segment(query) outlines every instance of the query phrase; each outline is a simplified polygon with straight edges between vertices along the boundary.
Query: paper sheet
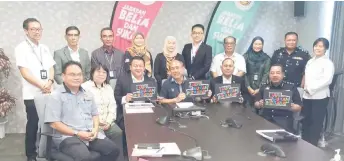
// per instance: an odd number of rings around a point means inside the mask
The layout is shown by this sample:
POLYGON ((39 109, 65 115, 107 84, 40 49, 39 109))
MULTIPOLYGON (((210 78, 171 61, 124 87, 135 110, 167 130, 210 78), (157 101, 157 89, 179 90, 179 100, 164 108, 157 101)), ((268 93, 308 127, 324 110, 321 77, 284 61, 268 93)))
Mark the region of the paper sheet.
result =
POLYGON ((178 102, 180 103, 176 103, 177 107, 182 108, 189 108, 195 105, 191 102, 178 102))
POLYGON ((144 113, 152 113, 154 112, 152 108, 152 107, 156 107, 151 103, 129 103, 125 105, 125 110, 127 114, 144 113))
POLYGON ((148 107, 150 108, 140 108, 136 109, 132 108, 127 108, 126 111, 127 114, 143 113, 153 113, 154 112, 152 108, 148 107))
POLYGON ((161 148, 157 150, 158 149, 141 149, 133 148, 132 156, 136 156, 136 157, 140 156, 155 157, 162 157, 164 155, 181 155, 181 152, 177 144, 175 143, 160 143, 160 146, 161 148))

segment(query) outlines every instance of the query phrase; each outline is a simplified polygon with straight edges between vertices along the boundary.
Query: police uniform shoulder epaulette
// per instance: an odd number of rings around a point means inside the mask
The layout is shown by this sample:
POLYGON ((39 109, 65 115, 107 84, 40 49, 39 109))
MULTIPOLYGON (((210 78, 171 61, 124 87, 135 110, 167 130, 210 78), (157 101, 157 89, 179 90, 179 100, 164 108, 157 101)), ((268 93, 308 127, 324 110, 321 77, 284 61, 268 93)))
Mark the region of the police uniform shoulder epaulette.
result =
POLYGON ((308 50, 305 49, 299 46, 297 48, 298 50, 303 52, 307 54, 309 54, 308 50))
POLYGON ((285 47, 280 47, 280 48, 275 50, 274 53, 283 51, 285 47))
POLYGON ((294 87, 294 83, 285 81, 283 81, 283 84, 284 88, 293 88, 294 87))

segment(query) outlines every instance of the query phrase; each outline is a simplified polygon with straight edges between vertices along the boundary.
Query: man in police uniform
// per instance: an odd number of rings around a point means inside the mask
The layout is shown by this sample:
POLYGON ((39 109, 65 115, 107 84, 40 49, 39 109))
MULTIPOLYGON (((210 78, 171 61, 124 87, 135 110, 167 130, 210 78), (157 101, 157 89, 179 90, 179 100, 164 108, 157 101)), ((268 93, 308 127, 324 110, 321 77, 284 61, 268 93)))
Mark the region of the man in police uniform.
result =
POLYGON ((280 49, 275 50, 271 59, 271 65, 277 64, 281 64, 284 68, 284 74, 285 72, 284 80, 288 82, 292 83, 297 87, 303 87, 304 73, 305 67, 307 62, 310 58, 309 52, 305 50, 298 47, 297 48, 298 34, 294 32, 289 32, 285 34, 285 47, 281 47, 280 49))
POLYGON ((294 112, 298 112, 301 110, 302 102, 298 91, 296 87, 294 84, 283 81, 284 74, 282 65, 278 64, 276 64, 271 66, 269 76, 270 83, 268 84, 263 84, 260 89, 258 94, 255 95, 255 107, 260 110, 260 115, 261 115, 266 119, 274 123, 275 123, 290 132, 296 133, 294 132, 296 132, 294 128, 293 127, 293 121, 294 123, 293 114, 294 112), (282 109, 273 109, 275 110, 269 109, 264 109, 264 102, 263 100, 264 90, 268 90, 271 89, 284 90, 288 90, 292 91, 292 97, 291 99, 292 101, 290 110, 282 109))

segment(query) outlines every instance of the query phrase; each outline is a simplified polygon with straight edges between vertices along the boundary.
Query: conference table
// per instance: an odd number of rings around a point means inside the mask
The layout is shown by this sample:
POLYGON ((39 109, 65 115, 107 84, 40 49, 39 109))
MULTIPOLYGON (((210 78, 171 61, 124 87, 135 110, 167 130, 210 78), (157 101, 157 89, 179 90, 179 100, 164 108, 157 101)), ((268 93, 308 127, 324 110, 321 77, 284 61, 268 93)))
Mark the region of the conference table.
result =
MULTIPOLYGON (((204 161, 274 161, 278 160, 285 161, 329 161, 331 157, 322 150, 301 139, 296 142, 275 143, 283 149, 287 157, 283 158, 268 155, 264 156, 259 155, 260 148, 263 144, 271 142, 256 134, 256 130, 275 129, 281 129, 253 112, 249 109, 246 109, 237 104, 221 103, 216 104, 209 104, 199 105, 206 107, 206 114, 210 119, 203 117, 198 119, 192 118, 173 118, 179 123, 186 126, 186 128, 179 128, 178 123, 171 123, 167 126, 162 126, 156 123, 156 119, 169 113, 170 114, 174 105, 164 106, 158 105, 153 109, 155 113, 124 114, 125 125, 128 155, 129 161, 135 161, 139 159, 131 156, 135 144, 142 143, 160 143, 175 142, 182 152, 188 149, 195 147, 195 141, 188 137, 170 129, 168 126, 172 127, 189 135, 195 138, 201 148, 209 153, 210 159, 204 159, 204 161), (241 129, 231 128, 221 126, 221 121, 224 121, 228 116, 232 118, 243 125, 241 129)), ((170 161, 183 160, 181 156, 165 156, 158 158, 143 158, 151 161, 170 161)))

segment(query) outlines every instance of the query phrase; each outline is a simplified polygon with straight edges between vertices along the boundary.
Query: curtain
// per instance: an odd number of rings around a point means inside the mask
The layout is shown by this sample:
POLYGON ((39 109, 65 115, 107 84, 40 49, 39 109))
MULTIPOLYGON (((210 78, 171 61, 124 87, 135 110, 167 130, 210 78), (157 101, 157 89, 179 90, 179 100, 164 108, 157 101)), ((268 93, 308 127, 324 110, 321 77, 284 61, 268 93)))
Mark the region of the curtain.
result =
MULTIPOLYGON (((344 2, 340 1, 336 1, 334 5, 333 20, 332 27, 332 31, 330 45, 330 57, 333 62, 335 66, 335 70, 336 72, 340 71, 344 69, 344 34, 344 2)), ((334 93, 334 98, 336 101, 336 112, 335 117, 333 112, 329 113, 329 117, 335 118, 334 129, 330 130, 333 131, 338 134, 344 134, 344 98, 343 100, 344 92, 344 76, 342 75, 338 77, 333 93, 334 93)))

